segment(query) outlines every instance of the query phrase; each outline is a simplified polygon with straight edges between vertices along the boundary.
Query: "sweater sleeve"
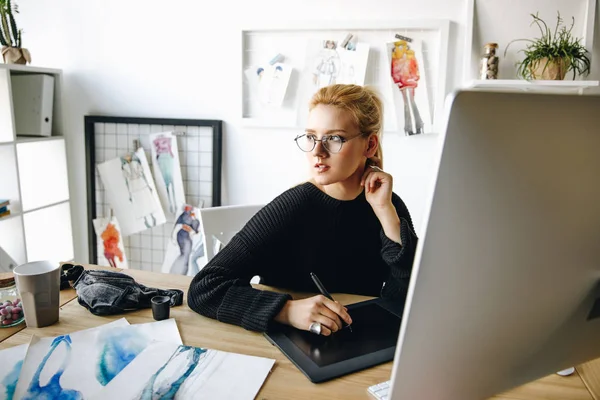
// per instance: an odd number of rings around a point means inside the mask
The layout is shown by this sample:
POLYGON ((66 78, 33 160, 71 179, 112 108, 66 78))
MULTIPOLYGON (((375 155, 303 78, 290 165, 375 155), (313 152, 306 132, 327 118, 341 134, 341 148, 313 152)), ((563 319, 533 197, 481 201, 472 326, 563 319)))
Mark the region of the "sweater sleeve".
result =
POLYGON ((224 322, 241 326, 249 330, 266 331, 269 325, 288 300, 293 299, 290 295, 255 289, 250 284, 250 279, 259 273, 259 266, 271 265, 267 259, 270 249, 280 245, 286 231, 291 231, 303 204, 301 190, 290 189, 261 209, 205 267, 193 278, 188 291, 188 304, 191 309, 202 315, 224 322))
POLYGON ((381 255, 383 260, 390 268, 390 273, 388 278, 384 284, 380 295, 385 298, 391 299, 406 295, 411 274, 418 238, 416 235, 410 214, 405 204, 395 193, 392 200, 400 219, 400 230, 402 245, 388 238, 382 229, 380 233, 382 244, 381 255))

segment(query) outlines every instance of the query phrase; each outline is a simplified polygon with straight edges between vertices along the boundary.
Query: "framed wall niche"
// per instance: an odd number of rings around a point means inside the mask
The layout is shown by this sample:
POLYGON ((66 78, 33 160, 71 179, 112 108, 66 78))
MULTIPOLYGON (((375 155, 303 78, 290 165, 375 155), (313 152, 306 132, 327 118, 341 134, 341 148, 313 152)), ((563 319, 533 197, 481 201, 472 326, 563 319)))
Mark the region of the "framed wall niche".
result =
POLYGON ((384 103, 384 130, 388 132, 401 132, 395 108, 400 95, 392 80, 388 55, 388 44, 397 40, 395 36, 397 34, 413 39, 421 44, 422 56, 420 72, 426 82, 426 89, 431 117, 430 132, 438 132, 441 114, 446 93, 446 70, 448 54, 449 28, 450 24, 449 20, 410 19, 406 20, 361 22, 349 21, 330 21, 297 23, 242 29, 241 36, 242 55, 241 78, 242 101, 241 108, 241 122, 244 127, 256 127, 300 128, 306 120, 308 100, 314 91, 307 83, 311 78, 311 52, 315 45, 325 40, 331 39, 340 43, 349 32, 357 42, 366 44, 369 48, 367 65, 364 84, 374 87, 382 96, 384 103), (281 107, 266 107, 261 104, 253 77, 262 65, 268 65, 277 53, 283 56, 282 63, 292 69, 291 76, 281 107))

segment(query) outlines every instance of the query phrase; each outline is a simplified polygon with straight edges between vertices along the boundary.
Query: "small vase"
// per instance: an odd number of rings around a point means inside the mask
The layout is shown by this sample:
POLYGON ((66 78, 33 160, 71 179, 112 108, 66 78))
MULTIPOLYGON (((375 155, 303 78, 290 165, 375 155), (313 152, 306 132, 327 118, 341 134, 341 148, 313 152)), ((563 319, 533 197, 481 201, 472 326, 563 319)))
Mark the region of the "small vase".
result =
POLYGON ((24 48, 19 48, 13 47, 3 46, 1 51, 4 61, 4 63, 9 64, 19 64, 24 65, 31 62, 31 56, 28 50, 24 48))
POLYGON ((569 60, 565 59, 557 59, 551 60, 547 58, 542 58, 532 63, 530 67, 531 74, 535 80, 563 80, 570 66, 569 60))

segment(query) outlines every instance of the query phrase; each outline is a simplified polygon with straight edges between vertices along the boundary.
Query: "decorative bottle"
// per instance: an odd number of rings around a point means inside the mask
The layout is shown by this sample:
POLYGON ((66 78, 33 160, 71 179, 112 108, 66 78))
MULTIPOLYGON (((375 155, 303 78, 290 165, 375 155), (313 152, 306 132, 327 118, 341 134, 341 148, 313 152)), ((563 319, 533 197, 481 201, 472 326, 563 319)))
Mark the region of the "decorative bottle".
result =
POLYGON ((498 47, 498 43, 488 43, 484 46, 485 50, 485 54, 481 57, 480 64, 480 79, 482 80, 497 79, 498 73, 498 69, 499 59, 496 54, 496 50, 498 47))

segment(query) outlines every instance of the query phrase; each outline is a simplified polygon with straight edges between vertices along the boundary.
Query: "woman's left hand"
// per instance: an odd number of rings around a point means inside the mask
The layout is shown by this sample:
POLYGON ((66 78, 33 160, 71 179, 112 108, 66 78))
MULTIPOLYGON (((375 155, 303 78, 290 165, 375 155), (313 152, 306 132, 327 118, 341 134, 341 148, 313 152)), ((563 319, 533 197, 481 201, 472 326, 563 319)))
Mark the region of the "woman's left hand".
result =
POLYGON ((360 184, 365 187, 365 193, 366 199, 376 212, 380 209, 391 206, 392 204, 393 179, 391 175, 383 171, 380 166, 381 164, 378 158, 374 157, 369 159, 360 184))
POLYGON ((393 180, 392 176, 381 169, 381 161, 374 157, 369 160, 361 181, 361 185, 364 185, 366 199, 372 207, 375 214, 381 223, 384 232, 388 238, 402 245, 400 229, 400 220, 392 201, 393 180))

